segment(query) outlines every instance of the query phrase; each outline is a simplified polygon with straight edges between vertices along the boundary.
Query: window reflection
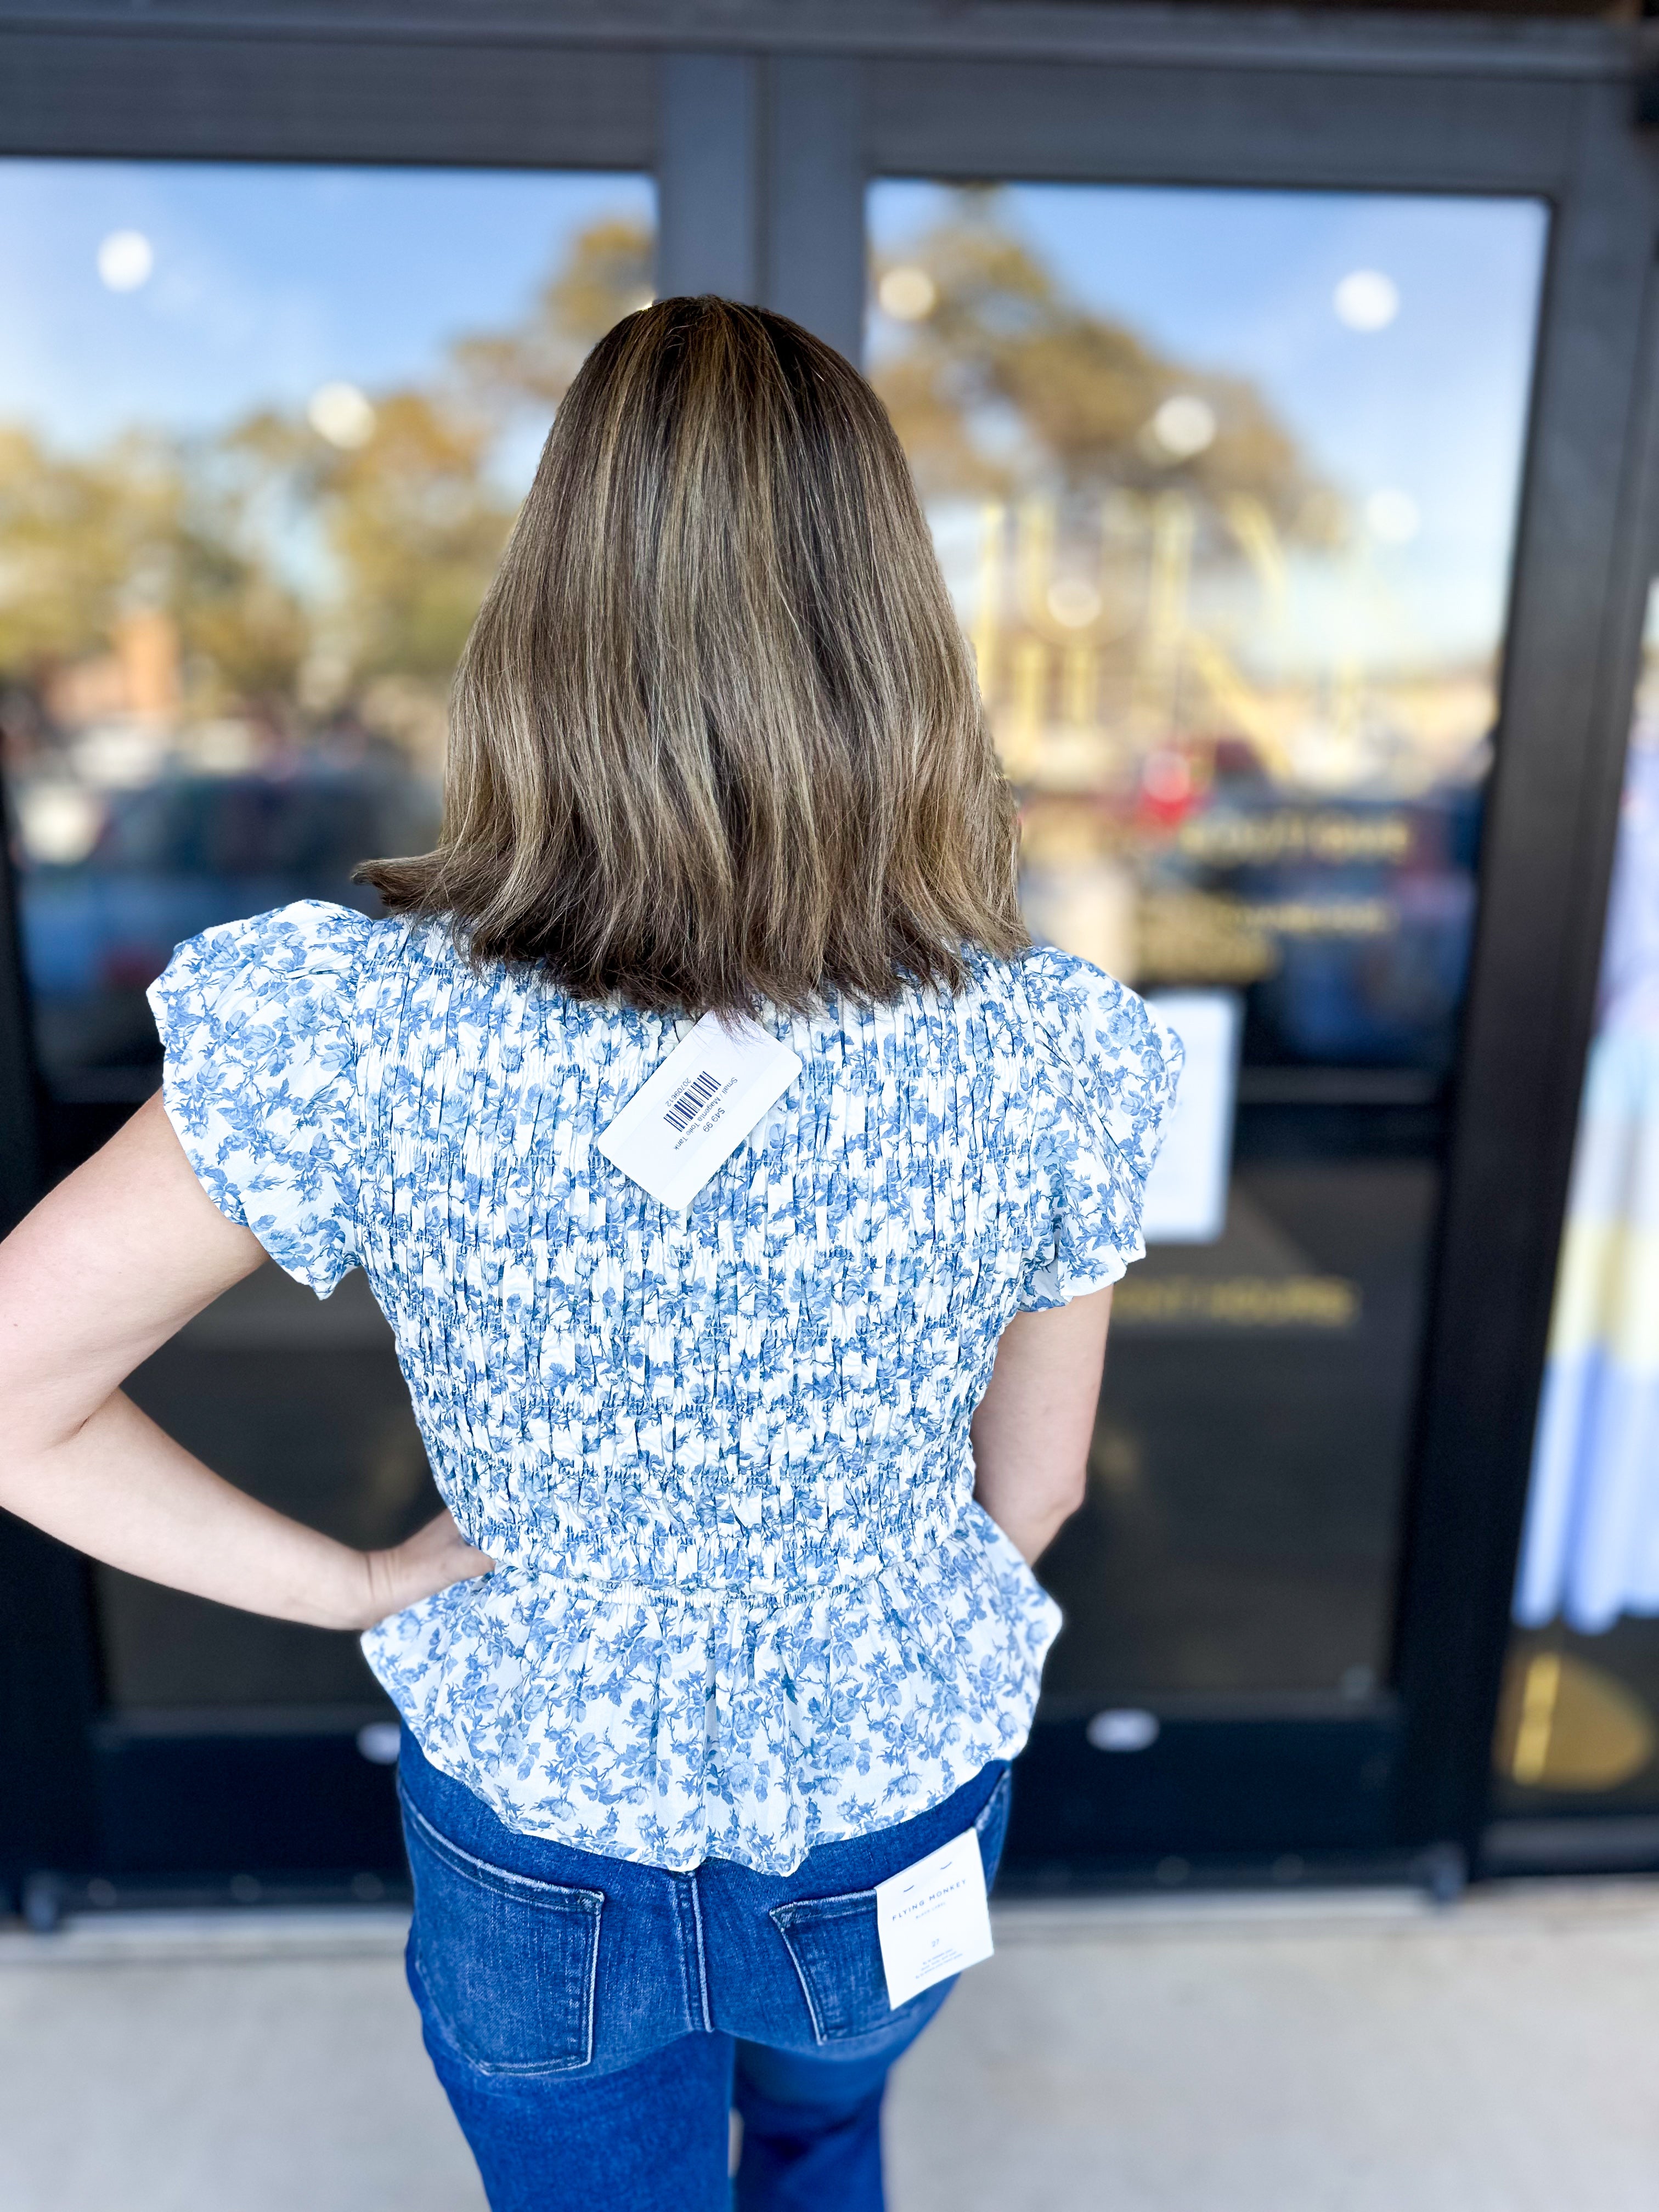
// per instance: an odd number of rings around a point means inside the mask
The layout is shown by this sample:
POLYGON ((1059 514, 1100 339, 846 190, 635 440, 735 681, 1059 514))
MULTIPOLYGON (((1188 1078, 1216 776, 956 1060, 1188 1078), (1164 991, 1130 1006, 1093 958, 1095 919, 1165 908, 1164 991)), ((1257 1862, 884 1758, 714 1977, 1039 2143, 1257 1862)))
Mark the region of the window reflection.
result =
MULTIPOLYGON (((306 896, 373 907, 349 875, 362 857, 422 849, 434 834, 448 678, 561 394, 591 342, 651 291, 653 191, 642 177, 0 160, 0 724, 51 1170, 72 1166, 156 1085, 161 1053, 143 991, 185 936, 306 896)), ((134 1397, 185 1444, 249 1492, 356 1545, 396 1541, 435 1506, 387 1328, 360 1276, 325 1304, 266 1267, 200 1316, 131 1379, 134 1397)), ((123 1712, 242 1705, 285 1709, 299 1727, 355 1726, 385 1709, 352 1639, 237 1613, 100 1570, 98 1608, 109 1698, 123 1712)))
POLYGON ((1384 1677, 1396 1536, 1439 1182, 1446 1079, 1454 1066, 1473 933, 1482 793, 1489 767, 1546 216, 1533 202, 1009 183, 967 188, 887 179, 870 191, 872 372, 908 451, 1024 821, 1024 905, 1033 929, 1147 992, 1188 1037, 1189 1069, 1176 1129, 1147 1191, 1148 1259, 1120 1285, 1087 1504, 1043 1564, 1071 1620, 1047 1675, 1050 1708, 1123 1696, 1293 1691, 1364 1698, 1384 1677))
POLYGON ((348 879, 365 855, 421 848, 434 834, 448 678, 559 395, 592 338, 651 292, 651 191, 643 179, 12 161, 0 164, 0 262, 18 341, 0 357, 0 703, 39 1053, 49 1090, 65 1109, 52 1133, 72 1154, 154 1085, 158 1049, 143 993, 181 937, 307 895, 374 906, 348 879))
POLYGON ((1025 796, 1026 905, 1037 930, 1142 986, 1218 982, 1249 992, 1249 1060, 1446 1069, 1470 943, 1480 786, 1487 768, 1542 216, 1531 204, 1364 204, 1310 197, 1030 186, 957 191, 890 183, 872 199, 878 267, 872 360, 927 496, 1006 766, 1025 796), (1455 307, 1444 264, 1478 246, 1486 264, 1480 295, 1455 307), (1463 353, 1458 382, 1480 381, 1479 421, 1431 381, 1442 356, 1463 353), (1364 247, 1386 246, 1392 269, 1346 264, 1364 247), (1474 443, 1447 481, 1439 467, 1463 434, 1474 443))

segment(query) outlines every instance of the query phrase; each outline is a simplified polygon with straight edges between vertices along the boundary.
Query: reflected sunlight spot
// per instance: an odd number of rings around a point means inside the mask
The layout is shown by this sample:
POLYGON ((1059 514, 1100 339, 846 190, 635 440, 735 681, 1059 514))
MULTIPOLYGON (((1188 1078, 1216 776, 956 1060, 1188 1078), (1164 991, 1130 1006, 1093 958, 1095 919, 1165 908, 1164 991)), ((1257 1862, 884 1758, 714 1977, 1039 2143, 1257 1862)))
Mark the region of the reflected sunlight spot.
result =
POLYGON ((153 270, 155 256, 150 242, 142 232, 125 228, 107 234, 97 248, 96 266, 100 281, 111 291, 125 292, 137 289, 146 283, 153 270))
POLYGON ((1194 394, 1176 394, 1164 400, 1153 415, 1151 428, 1158 445, 1176 459, 1189 459, 1204 451, 1213 442, 1217 429, 1216 416, 1208 403, 1194 394))
POLYGON ((96 842, 105 819, 105 803, 98 793, 78 783, 54 779, 22 783, 15 794, 18 824, 26 858, 37 864, 70 866, 84 859, 96 842))
POLYGON ((329 442, 345 450, 362 447, 374 434, 376 419, 374 408, 358 387, 348 382, 336 381, 323 385, 313 394, 306 410, 312 427, 329 442))
POLYGON ((900 321, 916 321, 927 318, 937 302, 937 288, 926 270, 913 265, 901 265, 890 270, 881 278, 877 296, 883 312, 900 321))
POLYGON ((1100 614, 1102 604, 1099 592, 1089 583, 1082 579, 1063 577, 1054 582, 1047 594, 1048 611, 1055 621, 1068 628, 1081 628, 1093 622, 1100 614))
POLYGON ((1399 545, 1408 542, 1417 535, 1420 523, 1419 510, 1414 500, 1404 491, 1395 489, 1383 489, 1374 493, 1366 500, 1364 510, 1366 522, 1372 534, 1382 543, 1399 545))
POLYGON ((1401 304, 1399 290, 1393 280, 1381 271, 1363 269, 1348 273, 1335 287, 1333 297, 1334 308, 1340 322, 1356 331, 1372 332, 1386 328, 1395 319, 1401 304))

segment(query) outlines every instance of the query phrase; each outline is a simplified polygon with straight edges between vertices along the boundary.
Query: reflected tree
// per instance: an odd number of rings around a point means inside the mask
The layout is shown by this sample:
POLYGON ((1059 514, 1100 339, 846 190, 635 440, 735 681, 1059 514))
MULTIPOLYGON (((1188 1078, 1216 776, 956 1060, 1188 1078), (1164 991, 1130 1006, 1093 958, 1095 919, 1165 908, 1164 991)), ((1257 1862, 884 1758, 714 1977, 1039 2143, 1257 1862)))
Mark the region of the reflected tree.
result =
POLYGON ((549 277, 525 321, 509 331, 465 337, 453 349, 454 368, 475 401, 486 406, 557 405, 590 348, 624 315, 650 302, 653 241, 647 227, 625 219, 597 222, 578 234, 566 259, 549 277))
POLYGON ((97 454, 72 458, 56 454, 25 427, 0 426, 0 671, 16 682, 106 645, 135 591, 154 595, 183 526, 185 486, 175 448, 158 439, 129 434, 97 454))
POLYGON ((120 665, 123 628, 140 611, 177 665, 172 692, 182 725, 239 716, 265 738, 288 745, 356 718, 429 754, 441 732, 447 678, 511 524, 514 504, 495 465, 504 434, 556 406, 587 349, 618 318, 650 298, 652 237, 644 225, 607 218, 580 232, 519 325, 459 339, 429 383, 372 393, 348 438, 331 440, 299 410, 260 410, 213 435, 185 439, 136 433, 90 454, 58 453, 22 426, 0 426, 0 681, 12 743, 50 747, 56 726, 134 704, 120 665))
POLYGON ((1004 221, 995 190, 963 190, 951 212, 883 272, 882 297, 894 299, 898 331, 872 372, 926 495, 1006 495, 1037 482, 1051 497, 1183 489, 1215 517, 1246 501, 1280 532, 1327 539, 1341 526, 1341 507, 1304 463, 1290 434, 1249 380, 1204 370, 1162 353, 1126 325, 1095 313, 1070 296, 1051 270, 1004 221))

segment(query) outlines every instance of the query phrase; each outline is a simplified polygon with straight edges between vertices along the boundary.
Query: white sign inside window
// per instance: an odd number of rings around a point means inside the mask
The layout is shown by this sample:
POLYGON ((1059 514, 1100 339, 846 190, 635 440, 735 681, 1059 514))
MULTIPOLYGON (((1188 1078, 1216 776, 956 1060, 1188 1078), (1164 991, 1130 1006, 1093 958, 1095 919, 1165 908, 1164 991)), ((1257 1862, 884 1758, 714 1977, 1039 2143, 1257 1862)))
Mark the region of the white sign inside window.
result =
POLYGON ((1176 1109, 1146 1188, 1142 1225, 1147 1243, 1214 1243, 1224 1230, 1237 1096, 1243 1008, 1237 994, 1218 990, 1165 992, 1146 998, 1149 1007, 1182 1038, 1186 1054, 1176 1109))

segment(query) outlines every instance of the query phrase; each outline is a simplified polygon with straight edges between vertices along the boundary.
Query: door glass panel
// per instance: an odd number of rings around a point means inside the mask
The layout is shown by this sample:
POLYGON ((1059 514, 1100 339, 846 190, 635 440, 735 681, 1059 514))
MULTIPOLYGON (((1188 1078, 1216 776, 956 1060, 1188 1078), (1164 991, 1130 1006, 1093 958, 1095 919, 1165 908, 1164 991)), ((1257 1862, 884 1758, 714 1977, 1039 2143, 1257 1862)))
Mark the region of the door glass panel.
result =
POLYGON ((1642 1811, 1659 1804, 1659 585, 1650 592, 1643 670, 1632 723, 1602 958, 1595 1037, 1590 1048, 1535 1436, 1528 1507, 1515 1597, 1515 1623, 1496 1743, 1498 1810, 1516 1814, 1642 1811))
POLYGON ((1129 1698, 1276 1696, 1364 1702, 1385 1683, 1401 1502, 1469 948, 1547 222, 1534 201, 1020 184, 960 188, 897 179, 872 187, 869 362, 911 457, 1024 820, 1024 905, 1034 932, 1097 963, 1162 1003, 1189 1047, 1177 1127, 1148 1194, 1149 1256, 1120 1285, 1085 1506, 1042 1563, 1069 1620, 1047 1675, 1050 1712, 1129 1698))
MULTIPOLYGON (((206 927, 311 896, 376 909, 349 872, 362 857, 422 849, 434 833, 447 678, 566 380, 594 337, 650 294, 654 194, 641 176, 14 160, 0 167, 0 725, 51 1171, 71 1167, 156 1086, 161 1052, 143 994, 178 941, 206 927)), ((137 1401, 227 1477, 331 1533, 364 1545, 393 1540, 436 1505, 387 1331, 360 1274, 325 1304, 268 1267, 192 1323, 133 1379, 137 1401)), ((377 1707, 380 1697, 350 1638, 252 1619, 102 1571, 98 1582, 107 1692, 116 1709, 377 1707)))

